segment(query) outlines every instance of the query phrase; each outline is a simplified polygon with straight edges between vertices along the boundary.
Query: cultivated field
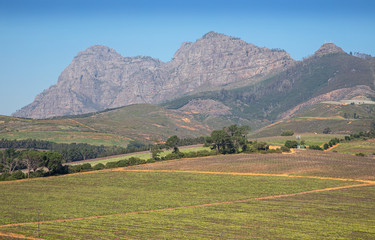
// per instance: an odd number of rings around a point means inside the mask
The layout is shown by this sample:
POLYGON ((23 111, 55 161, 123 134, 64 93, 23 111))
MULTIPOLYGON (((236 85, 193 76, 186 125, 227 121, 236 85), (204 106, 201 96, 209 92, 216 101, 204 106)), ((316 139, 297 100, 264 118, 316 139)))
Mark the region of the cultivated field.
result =
MULTIPOLYGON (((151 152, 149 151, 142 151, 144 152, 134 153, 125 154, 118 156, 111 156, 102 158, 72 162, 71 162, 66 165, 75 165, 85 163, 89 163, 93 166, 100 163, 105 164, 109 162, 114 162, 130 158, 130 157, 134 157, 139 158, 145 160, 147 160, 151 158, 151 152)), ((183 146, 179 148, 181 152, 186 153, 191 152, 195 152, 204 150, 211 151, 210 147, 205 147, 196 145, 194 146, 183 146)), ((172 150, 165 150, 164 148, 164 151, 160 153, 160 157, 164 157, 169 154, 172 153, 172 150)))
POLYGON ((321 134, 307 133, 297 134, 297 133, 293 135, 295 136, 277 136, 267 137, 257 138, 253 138, 250 140, 257 141, 263 141, 273 145, 277 145, 280 146, 284 145, 287 140, 296 140, 297 135, 301 136, 301 141, 303 140, 307 146, 314 145, 319 145, 319 146, 330 141, 330 140, 334 138, 343 139, 347 135, 335 134, 321 134))
POLYGON ((362 140, 346 142, 341 143, 332 150, 339 152, 340 153, 350 154, 354 154, 362 153, 369 157, 375 155, 375 139, 369 139, 365 141, 362 140))
POLYGON ((124 168, 46 178, 0 183, 0 191, 2 195, 0 202, 0 231, 2 235, 18 234, 46 239, 374 239, 375 235, 375 175, 375 162, 372 158, 360 157, 327 152, 305 150, 294 154, 244 154, 175 160, 124 168))
POLYGON ((125 147, 127 146, 131 139, 121 136, 113 134, 107 133, 89 132, 67 131, 33 131, 28 131, 12 132, 0 133, 0 139, 3 138, 5 139, 16 140, 35 139, 49 141, 59 143, 84 143, 101 146, 99 145, 111 146, 115 145, 125 147))

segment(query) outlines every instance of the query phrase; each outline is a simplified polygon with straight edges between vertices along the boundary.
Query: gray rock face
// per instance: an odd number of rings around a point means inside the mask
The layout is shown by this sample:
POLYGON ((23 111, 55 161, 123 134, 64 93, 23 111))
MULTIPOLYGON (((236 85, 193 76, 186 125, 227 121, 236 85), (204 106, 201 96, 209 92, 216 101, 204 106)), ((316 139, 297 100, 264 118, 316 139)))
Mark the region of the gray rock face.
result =
POLYGON ((194 43, 190 42, 183 43, 170 62, 164 63, 159 60, 149 57, 123 57, 114 50, 104 46, 93 46, 79 53, 68 67, 59 76, 57 84, 44 91, 35 98, 34 102, 22 108, 12 115, 19 117, 38 118, 46 118, 56 116, 81 114, 138 103, 158 103, 193 92, 207 90, 214 86, 220 86, 265 74, 275 70, 284 70, 295 61, 284 51, 261 48, 236 38, 213 32, 209 32, 194 43))

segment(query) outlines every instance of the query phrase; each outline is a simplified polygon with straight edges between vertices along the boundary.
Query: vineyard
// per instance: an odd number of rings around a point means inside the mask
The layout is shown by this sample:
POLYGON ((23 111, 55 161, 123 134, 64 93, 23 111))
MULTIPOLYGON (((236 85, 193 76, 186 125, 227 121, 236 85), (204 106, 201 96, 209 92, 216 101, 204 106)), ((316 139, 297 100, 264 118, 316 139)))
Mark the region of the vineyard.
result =
POLYGON ((294 154, 254 154, 226 155, 197 158, 174 160, 130 167, 52 177, 0 183, 0 188, 2 195, 0 207, 0 233, 4 236, 17 236, 46 239, 209 239, 215 238, 232 239, 276 238, 293 239, 323 239, 350 238, 371 239, 375 234, 374 224, 375 196, 375 163, 372 158, 351 156, 327 152, 305 150, 294 154))

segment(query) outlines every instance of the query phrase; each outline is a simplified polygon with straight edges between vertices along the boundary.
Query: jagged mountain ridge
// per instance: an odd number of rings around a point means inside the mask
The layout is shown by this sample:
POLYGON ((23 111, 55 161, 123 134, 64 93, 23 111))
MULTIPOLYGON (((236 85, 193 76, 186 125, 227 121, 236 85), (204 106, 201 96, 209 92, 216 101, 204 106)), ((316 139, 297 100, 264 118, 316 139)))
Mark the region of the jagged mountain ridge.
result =
POLYGON ((19 117, 38 118, 45 118, 57 116, 81 114, 138 103, 158 103, 191 93, 210 89, 212 87, 222 86, 246 79, 251 79, 257 76, 264 76, 274 71, 284 70, 296 62, 284 51, 261 48, 236 38, 213 32, 209 32, 195 42, 185 42, 175 54, 173 59, 166 63, 150 57, 123 57, 114 50, 105 46, 93 46, 79 53, 72 62, 60 75, 57 83, 37 96, 33 102, 12 115, 19 117))

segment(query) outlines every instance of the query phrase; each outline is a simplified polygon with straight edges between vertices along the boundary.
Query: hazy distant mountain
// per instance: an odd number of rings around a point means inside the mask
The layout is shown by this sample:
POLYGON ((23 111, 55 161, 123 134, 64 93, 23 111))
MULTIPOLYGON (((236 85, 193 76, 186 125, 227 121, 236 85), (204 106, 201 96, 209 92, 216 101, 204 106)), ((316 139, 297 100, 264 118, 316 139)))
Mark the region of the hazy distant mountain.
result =
POLYGON ((93 46, 79 53, 65 70, 59 76, 57 84, 52 86, 37 96, 33 102, 12 115, 19 117, 38 118, 46 118, 56 116, 81 114, 138 103, 158 103, 188 94, 208 90, 214 87, 223 86, 245 80, 253 84, 267 74, 284 70, 293 65, 295 61, 285 51, 262 48, 236 38, 213 32, 209 32, 195 42, 187 42, 182 44, 172 60, 166 63, 150 57, 123 57, 114 50, 105 46, 93 46))

